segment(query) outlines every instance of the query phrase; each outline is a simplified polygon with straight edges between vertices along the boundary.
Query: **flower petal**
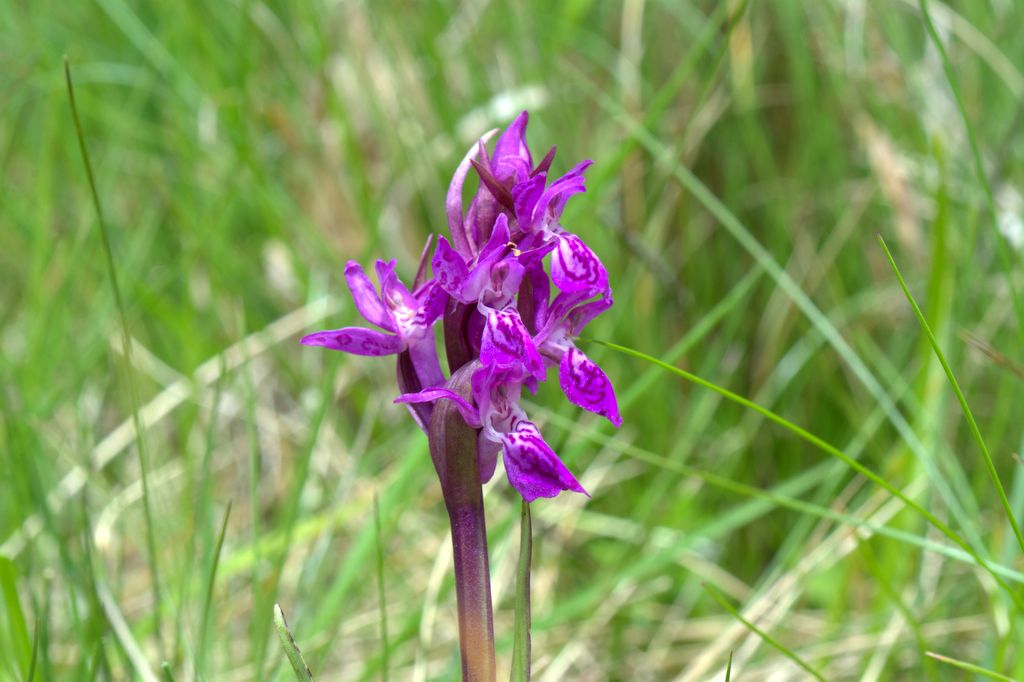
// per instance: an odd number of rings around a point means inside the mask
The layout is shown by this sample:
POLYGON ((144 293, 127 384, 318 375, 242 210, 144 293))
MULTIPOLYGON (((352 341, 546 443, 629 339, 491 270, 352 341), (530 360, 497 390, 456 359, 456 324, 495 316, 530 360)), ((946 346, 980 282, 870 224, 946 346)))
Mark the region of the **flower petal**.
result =
POLYGON ((461 291, 469 274, 469 270, 463 257, 459 252, 453 249, 446 238, 440 235, 432 261, 432 265, 435 278, 442 289, 462 301, 461 291))
POLYGON ((542 172, 529 179, 514 186, 512 192, 515 213, 520 229, 528 231, 535 229, 535 210, 537 203, 543 195, 546 181, 546 174, 542 172))
POLYGON ((607 272, 595 253, 576 235, 569 233, 558 235, 558 244, 552 256, 551 267, 551 278, 562 292, 586 292, 590 295, 602 294, 606 295, 610 294, 607 272))
POLYGON ((476 407, 454 390, 443 387, 433 387, 414 393, 401 395, 394 400, 395 403, 430 403, 442 399, 446 399, 454 402, 460 414, 469 426, 473 428, 480 428, 480 418, 476 407))
POLYGON ((424 287, 417 298, 419 304, 415 314, 414 321, 419 328, 429 328, 444 311, 450 294, 435 282, 429 286, 424 287))
POLYGON ((559 376, 561 388, 571 402, 587 410, 605 417, 617 427, 621 426, 621 420, 613 387, 606 374, 579 349, 573 347, 565 352, 560 363, 559 376))
POLYGON ((480 358, 485 365, 493 364, 502 365, 520 365, 539 379, 545 375, 543 361, 517 311, 511 309, 500 311, 490 311, 482 338, 480 358))
POLYGON ((523 497, 526 502, 531 502, 540 497, 554 497, 563 491, 568 490, 588 494, 544 440, 534 424, 528 421, 521 421, 511 433, 504 434, 503 439, 505 467, 509 482, 523 497))
POLYGON ((523 110, 502 134, 496 143, 490 166, 494 175, 499 181, 504 182, 511 180, 520 181, 528 175, 532 168, 532 159, 525 137, 528 120, 528 113, 523 110))
POLYGON ((437 355, 434 334, 428 331, 424 336, 408 343, 409 357, 419 383, 419 387, 426 388, 444 385, 445 379, 437 355))
POLYGON ((482 430, 478 436, 477 449, 478 463, 481 485, 485 484, 492 478, 496 468, 498 454, 501 450, 503 444, 493 441, 482 430))
POLYGON ((582 331, 587 324, 599 315, 609 309, 613 304, 613 298, 609 295, 573 308, 567 315, 568 333, 572 336, 579 336, 582 331))
POLYGON ((481 250, 479 258, 481 262, 492 260, 498 258, 508 245, 510 241, 510 233, 508 225, 508 219, 506 215, 502 213, 497 216, 487 242, 481 250))
MULTIPOLYGON (((446 198, 446 212, 450 233, 458 251, 468 258, 473 255, 469 245, 469 238, 462 214, 462 192, 472 161, 479 153, 480 144, 475 143, 464 156, 457 168, 450 183, 446 198)), ((489 138, 496 131, 490 131, 482 140, 489 138)))
POLYGON ((404 307, 409 310, 415 310, 417 303, 414 297, 398 276, 396 272, 396 260, 385 261, 378 259, 375 264, 381 289, 381 300, 386 307, 391 310, 404 307))
POLYGON ((306 336, 301 339, 302 344, 310 346, 320 346, 353 354, 367 356, 381 356, 395 354, 402 350, 402 342, 398 336, 358 327, 347 327, 339 329, 317 332, 306 336))
POLYGON ((394 332, 396 328, 390 314, 383 305, 376 290, 360 264, 354 261, 350 261, 345 265, 344 276, 356 306, 360 313, 366 320, 379 327, 394 332))
POLYGON ((544 211, 554 218, 560 217, 569 198, 574 195, 586 191, 584 173, 587 168, 594 163, 590 160, 585 160, 573 168, 566 174, 552 183, 539 201, 535 211, 540 214, 534 218, 538 220, 544 220, 544 211))
POLYGON ((543 263, 538 260, 532 260, 526 266, 525 275, 521 283, 518 300, 518 310, 529 331, 535 334, 544 323, 547 317, 550 298, 550 280, 543 267, 543 263))

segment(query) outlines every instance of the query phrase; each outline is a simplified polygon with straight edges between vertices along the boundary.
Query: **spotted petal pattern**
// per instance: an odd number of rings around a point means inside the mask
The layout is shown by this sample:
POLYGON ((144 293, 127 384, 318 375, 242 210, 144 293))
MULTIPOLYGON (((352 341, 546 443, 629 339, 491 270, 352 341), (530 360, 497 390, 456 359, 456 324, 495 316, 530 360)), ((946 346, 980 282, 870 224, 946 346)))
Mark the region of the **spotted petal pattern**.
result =
POLYGON ((544 440, 534 424, 523 420, 516 426, 515 430, 505 435, 503 440, 504 460, 506 472, 509 482, 522 496, 526 502, 531 502, 541 497, 554 497, 566 490, 587 494, 585 490, 544 440))
POLYGON ((587 410, 605 417, 616 427, 621 426, 621 420, 613 387, 606 374, 581 351, 574 347, 566 351, 561 360, 559 371, 560 386, 571 402, 587 410))
POLYGON ((331 349, 364 356, 379 356, 395 354, 401 350, 401 342, 398 336, 358 327, 348 327, 340 329, 323 331, 304 336, 301 341, 304 345, 325 347, 331 349))
POLYGON ((571 234, 558 236, 558 244, 552 256, 551 274, 553 282, 564 292, 584 292, 589 295, 606 294, 610 293, 607 272, 595 253, 578 236, 571 234))
POLYGON ((480 359, 484 364, 509 365, 519 364, 525 368, 527 372, 541 379, 545 374, 542 360, 529 333, 515 309, 500 311, 493 311, 488 316, 481 346, 480 359))

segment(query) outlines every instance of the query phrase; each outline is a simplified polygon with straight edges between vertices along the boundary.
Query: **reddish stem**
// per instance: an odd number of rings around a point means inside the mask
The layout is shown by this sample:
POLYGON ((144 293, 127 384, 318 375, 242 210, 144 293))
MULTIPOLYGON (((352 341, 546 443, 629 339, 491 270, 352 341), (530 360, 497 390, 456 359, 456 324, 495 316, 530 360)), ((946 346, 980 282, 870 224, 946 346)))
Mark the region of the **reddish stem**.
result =
MULTIPOLYGON (((462 666, 464 682, 495 682, 496 672, 488 552, 484 509, 476 446, 477 432, 466 424, 451 400, 441 400, 436 403, 430 423, 429 434, 430 452, 439 477, 451 525, 462 666)), ((469 398, 471 374, 480 364, 473 361, 457 371, 448 382, 449 387, 469 398)))

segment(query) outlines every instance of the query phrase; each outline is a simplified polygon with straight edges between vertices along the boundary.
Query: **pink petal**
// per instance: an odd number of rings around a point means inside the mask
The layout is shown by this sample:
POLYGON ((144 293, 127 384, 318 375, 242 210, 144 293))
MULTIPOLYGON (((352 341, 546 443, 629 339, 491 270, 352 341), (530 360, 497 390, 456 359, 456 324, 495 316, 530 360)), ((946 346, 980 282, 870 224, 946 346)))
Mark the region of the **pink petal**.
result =
POLYGON ((446 212, 450 233, 458 250, 465 255, 471 255, 467 234, 464 224, 462 212, 462 192, 472 161, 478 154, 478 145, 475 143, 467 152, 458 166, 450 183, 446 198, 446 212))
POLYGON ((440 235, 432 262, 434 276, 440 287, 463 302, 469 302, 462 299, 461 293, 469 274, 469 270, 463 257, 459 252, 453 249, 445 237, 440 235))
POLYGON ((589 160, 585 160, 573 168, 565 175, 553 182, 539 202, 537 208, 538 212, 547 211, 554 218, 560 217, 569 198, 575 194, 586 192, 584 172, 593 162, 589 160))
POLYGON ((444 399, 454 402, 460 414, 469 426, 473 428, 481 428, 480 419, 477 408, 455 391, 442 387, 436 387, 423 390, 417 393, 404 394, 395 399, 394 403, 429 403, 444 399))
POLYGON ((420 327, 426 328, 431 326, 434 322, 444 311, 448 301, 449 293, 436 283, 434 283, 420 292, 420 296, 418 297, 419 305, 415 315, 415 324, 420 327))
POLYGON ((587 324, 599 315, 609 309, 613 304, 613 300, 610 295, 606 297, 580 305, 572 309, 567 316, 569 334, 573 336, 579 336, 582 331, 587 324))
POLYGON ((300 340, 303 345, 318 346, 364 356, 381 356, 395 354, 402 350, 402 343, 398 336, 358 327, 347 327, 342 329, 322 331, 305 336, 300 340))
POLYGON ((480 357, 483 364, 512 365, 520 364, 529 372, 539 378, 544 376, 543 361, 517 311, 510 309, 502 311, 492 311, 488 316, 482 339, 480 357))
POLYGON ((399 304, 414 311, 418 306, 416 300, 399 278, 396 272, 396 260, 385 261, 378 259, 375 265, 380 283, 382 302, 393 310, 399 304))
POLYGON ((559 371, 559 377, 561 388, 571 402, 587 410, 605 417, 617 427, 621 426, 622 421, 618 409, 616 399, 612 385, 606 374, 581 351, 574 347, 566 351, 561 360, 559 371))
POLYGON ((419 387, 428 388, 442 385, 445 381, 437 355, 434 334, 428 333, 423 337, 408 343, 409 357, 419 383, 419 387))
POLYGON ((546 178, 545 173, 540 173, 524 182, 518 183, 512 190, 516 218, 521 229, 528 231, 536 228, 536 214, 535 209, 539 200, 544 193, 546 178))
POLYGON ((354 261, 349 261, 346 265, 344 273, 346 282, 352 294, 356 306, 362 316, 368 321, 377 326, 390 331, 397 331, 389 312, 384 307, 376 290, 360 264, 354 261))
POLYGON ((586 292, 590 295, 610 293, 607 272, 594 252, 578 237, 569 232, 558 236, 558 244, 552 256, 551 269, 552 281, 564 292, 586 292))
POLYGON ((547 317, 550 294, 549 278, 540 260, 527 263, 525 275, 521 284, 518 300, 518 309, 521 317, 531 332, 536 333, 543 324, 547 317))
POLYGON ((528 120, 528 112, 522 111, 502 134, 497 141, 491 163, 491 169, 498 180, 504 182, 509 180, 520 181, 528 176, 532 168, 532 158, 525 137, 528 120))
POLYGON ((508 245, 510 241, 510 235, 507 216, 503 213, 497 216, 487 242, 480 252, 480 261, 496 258, 508 245))
POLYGON ((485 484, 492 478, 496 468, 498 454, 501 450, 502 444, 494 441, 487 437, 482 430, 478 436, 477 450, 480 479, 481 484, 485 484))
POLYGON ((534 424, 527 421, 521 421, 513 432, 504 435, 503 440, 505 469, 510 483, 523 497, 526 502, 531 502, 540 497, 554 497, 563 491, 568 490, 588 494, 549 446, 545 442, 534 424))

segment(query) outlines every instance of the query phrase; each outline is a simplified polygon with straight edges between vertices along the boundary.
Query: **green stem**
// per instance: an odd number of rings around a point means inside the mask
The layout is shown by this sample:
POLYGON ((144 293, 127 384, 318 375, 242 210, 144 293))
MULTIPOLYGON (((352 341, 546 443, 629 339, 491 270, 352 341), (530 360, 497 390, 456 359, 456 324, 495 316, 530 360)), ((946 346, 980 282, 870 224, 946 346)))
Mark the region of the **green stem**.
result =
POLYGON ((514 638, 511 673, 510 678, 511 682, 529 682, 531 675, 531 643, 530 634, 531 616, 530 593, 530 573, 532 557, 532 522, 529 504, 525 500, 522 502, 521 515, 520 554, 517 567, 514 638))

